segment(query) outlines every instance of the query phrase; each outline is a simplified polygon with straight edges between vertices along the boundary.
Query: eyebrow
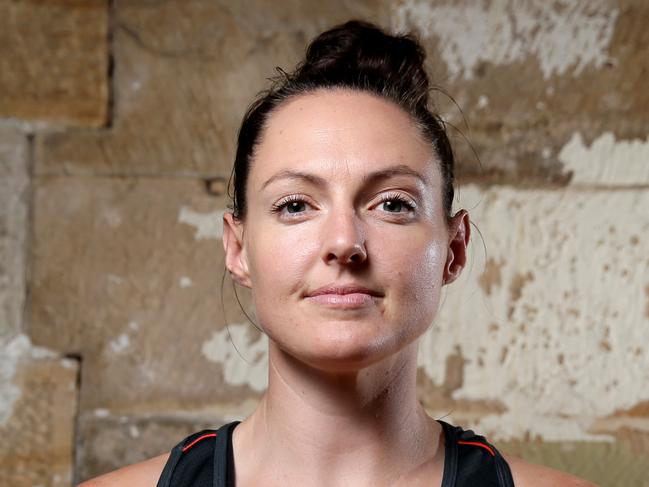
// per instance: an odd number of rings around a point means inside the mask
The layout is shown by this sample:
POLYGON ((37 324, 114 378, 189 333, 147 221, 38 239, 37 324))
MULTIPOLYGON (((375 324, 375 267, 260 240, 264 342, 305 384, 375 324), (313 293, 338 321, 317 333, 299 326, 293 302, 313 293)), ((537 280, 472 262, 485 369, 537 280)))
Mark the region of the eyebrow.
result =
MULTIPOLYGON (((419 179, 423 184, 427 184, 426 179, 418 172, 408 166, 403 164, 399 164, 366 174, 362 180, 362 185, 364 185, 397 176, 410 176, 419 179)), ((323 187, 327 186, 327 179, 314 174, 291 170, 282 170, 271 177, 262 185, 261 190, 263 190, 273 182, 282 179, 301 180, 306 181, 316 186, 323 187)))

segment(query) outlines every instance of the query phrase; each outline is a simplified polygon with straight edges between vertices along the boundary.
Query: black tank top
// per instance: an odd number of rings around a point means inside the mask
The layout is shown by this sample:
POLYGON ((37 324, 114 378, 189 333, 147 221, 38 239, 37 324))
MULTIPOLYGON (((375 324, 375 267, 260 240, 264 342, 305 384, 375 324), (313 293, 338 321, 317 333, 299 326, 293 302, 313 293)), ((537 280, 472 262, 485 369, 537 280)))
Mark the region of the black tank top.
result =
MULTIPOLYGON (((156 487, 234 487, 234 462, 232 444, 232 432, 239 422, 235 421, 224 425, 217 430, 207 429, 190 435, 173 448, 156 487)), ((472 431, 463 429, 438 420, 443 428, 445 436, 445 456, 443 477, 441 487, 514 487, 511 471, 507 463, 494 446, 472 431)))

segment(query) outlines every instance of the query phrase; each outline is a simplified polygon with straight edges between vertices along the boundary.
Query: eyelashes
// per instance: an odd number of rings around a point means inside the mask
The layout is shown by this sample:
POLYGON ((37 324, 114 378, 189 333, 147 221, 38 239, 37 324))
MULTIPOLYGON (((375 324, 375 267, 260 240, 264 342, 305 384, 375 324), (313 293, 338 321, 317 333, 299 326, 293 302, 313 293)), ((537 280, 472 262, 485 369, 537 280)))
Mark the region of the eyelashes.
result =
POLYGON ((305 198, 304 198, 299 195, 292 195, 287 197, 286 197, 281 200, 273 205, 271 210, 273 213, 277 213, 281 212, 284 208, 289 206, 294 204, 292 203, 304 203, 308 204, 305 198))
MULTIPOLYGON (((285 212, 283 210, 288 208, 297 209, 301 204, 305 204, 311 206, 308 202, 306 198, 300 195, 291 195, 284 198, 272 205, 271 211, 273 214, 285 212)), ((381 195, 378 202, 379 205, 389 202, 395 202, 399 205, 406 208, 407 213, 414 213, 417 207, 417 205, 408 198, 399 193, 394 192, 381 195)), ((384 213, 392 213, 396 215, 402 215, 406 213, 400 211, 387 211, 384 213)), ((288 215, 301 215, 304 211, 291 212, 284 213, 288 215)))
MULTIPOLYGON (((416 204, 409 199, 399 193, 388 193, 381 196, 379 203, 384 203, 390 201, 397 201, 408 209, 408 212, 413 212, 416 208, 416 204)), ((388 213, 393 213, 392 211, 388 213)), ((395 213, 400 213, 399 211, 395 213)))

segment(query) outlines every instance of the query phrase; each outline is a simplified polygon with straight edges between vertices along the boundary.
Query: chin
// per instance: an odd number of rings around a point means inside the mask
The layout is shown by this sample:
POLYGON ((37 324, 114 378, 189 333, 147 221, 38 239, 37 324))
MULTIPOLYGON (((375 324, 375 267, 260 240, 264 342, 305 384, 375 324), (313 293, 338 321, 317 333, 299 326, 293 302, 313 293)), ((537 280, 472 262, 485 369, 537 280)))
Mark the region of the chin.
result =
POLYGON ((331 372, 348 372, 357 371, 370 366, 396 354, 408 344, 402 337, 386 337, 368 336, 356 333, 348 334, 334 334, 330 333, 325 336, 314 337, 310 340, 303 340, 299 343, 285 344, 277 343, 278 347, 299 361, 304 363, 313 368, 331 372))

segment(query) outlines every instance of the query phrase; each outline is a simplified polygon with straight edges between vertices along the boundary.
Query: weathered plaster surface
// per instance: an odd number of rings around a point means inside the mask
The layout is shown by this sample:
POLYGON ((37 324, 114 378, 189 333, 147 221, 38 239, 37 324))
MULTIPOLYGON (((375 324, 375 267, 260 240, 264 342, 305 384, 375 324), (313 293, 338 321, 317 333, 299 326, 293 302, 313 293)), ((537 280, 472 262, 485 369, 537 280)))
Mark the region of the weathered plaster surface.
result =
POLYGON ((575 133, 558 154, 559 159, 564 165, 564 170, 574 172, 570 183, 577 184, 632 185, 649 185, 649 137, 645 140, 638 139, 617 141, 613 133, 607 132, 598 137, 588 146, 580 133, 575 133))
POLYGON ((61 359, 45 350, 31 346, 26 336, 18 335, 8 342, 0 340, 0 382, 3 386, 0 392, 0 417, 0 438, 12 440, 0 442, 0 485, 16 487, 44 486, 65 487, 72 485, 74 430, 74 417, 77 407, 77 390, 78 364, 75 360, 61 359), (15 386, 14 392, 6 384, 15 386))
POLYGON ((223 368, 224 380, 231 385, 246 385, 258 392, 265 390, 267 383, 268 339, 265 335, 256 331, 254 338, 251 324, 229 324, 229 331, 225 329, 213 332, 211 338, 202 345, 202 353, 208 360, 221 364, 223 368))
POLYGON ((25 361, 42 359, 47 358, 57 358, 56 354, 44 348, 32 346, 28 337, 23 334, 19 334, 10 338, 0 339, 0 425, 4 424, 11 416, 15 402, 21 397, 22 393, 21 389, 13 381, 14 377, 21 363, 25 361))
MULTIPOLYGON (((83 481, 134 463, 140 462, 170 451, 177 443, 187 436, 202 429, 215 428, 229 420, 217 412, 212 408, 211 414, 198 415, 176 414, 164 414, 157 410, 154 414, 129 412, 125 414, 112 414, 108 411, 97 416, 92 410, 82 412, 78 415, 77 474, 77 481, 83 481)), ((134 484, 124 486, 130 487, 134 484)))
POLYGON ((182 288, 191 288, 193 284, 193 282, 191 278, 187 276, 181 276, 179 280, 179 286, 182 288))
POLYGON ((529 56, 535 56, 545 78, 570 73, 577 75, 588 65, 599 67, 608 61, 607 50, 613 34, 618 11, 603 0, 585 1, 562 1, 553 6, 545 0, 530 0, 522 3, 512 0, 499 0, 491 2, 453 2, 447 3, 416 0, 407 0, 394 7, 392 14, 394 28, 405 30, 416 27, 424 37, 437 37, 439 41, 439 50, 452 77, 472 78, 474 69, 482 62, 490 62, 496 64, 509 64, 522 61, 529 56))
POLYGON ((196 228, 195 240, 208 239, 221 239, 223 232, 223 223, 222 221, 224 210, 218 210, 206 213, 198 212, 186 207, 182 207, 179 212, 178 221, 192 226, 196 228))
POLYGON ((109 342, 110 349, 115 353, 122 353, 128 349, 130 342, 129 336, 122 332, 119 336, 109 342))
POLYGON ((478 233, 474 231, 470 262, 459 281, 448 287, 435 323, 424 337, 420 353, 420 364, 434 383, 442 383, 445 376, 445 357, 459 348, 464 358, 463 383, 452 395, 457 399, 500 400, 508 411, 479 419, 478 428, 496 437, 507 439, 538 435, 548 440, 603 439, 601 435, 589 435, 590 423, 619 409, 627 409, 649 398, 649 319, 645 289, 649 283, 649 260, 647 253, 649 192, 628 189, 623 191, 529 190, 495 187, 482 191, 468 185, 461 189, 461 207, 470 208, 472 217, 483 236, 485 249, 478 233))
POLYGON ((242 322, 241 313, 230 286, 223 288, 225 312, 221 306, 222 246, 218 240, 221 231, 211 226, 221 222, 225 199, 206 193, 204 181, 185 178, 117 178, 53 177, 37 177, 34 201, 33 262, 29 333, 34 343, 66 353, 78 353, 83 356, 84 377, 93 379, 84 382, 80 398, 81 410, 100 408, 119 410, 148 408, 152 411, 199 407, 210 401, 219 401, 254 393, 246 387, 230 387, 220 378, 221 365, 205 361, 201 353, 202 340, 223 327, 226 321, 242 322), (181 214, 195 225, 179 221, 181 214), (197 239, 197 234, 213 236, 197 239), (193 380, 187 380, 189 370, 193 380))
POLYGON ((26 247, 29 179, 27 167, 27 141, 24 135, 9 129, 0 129, 0 339, 16 334, 22 325, 22 315, 25 298, 26 247))

